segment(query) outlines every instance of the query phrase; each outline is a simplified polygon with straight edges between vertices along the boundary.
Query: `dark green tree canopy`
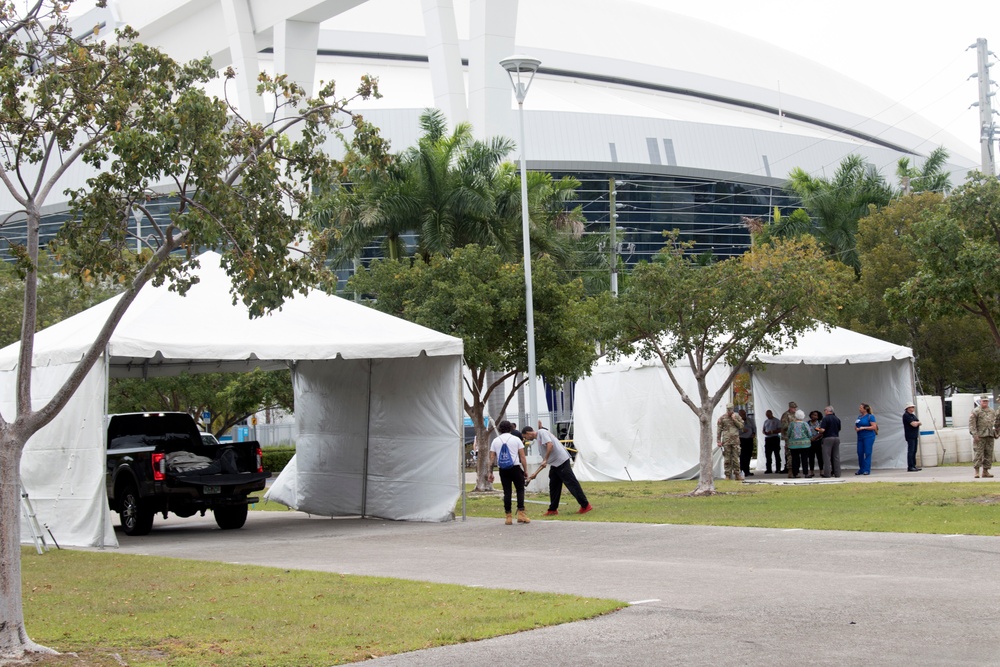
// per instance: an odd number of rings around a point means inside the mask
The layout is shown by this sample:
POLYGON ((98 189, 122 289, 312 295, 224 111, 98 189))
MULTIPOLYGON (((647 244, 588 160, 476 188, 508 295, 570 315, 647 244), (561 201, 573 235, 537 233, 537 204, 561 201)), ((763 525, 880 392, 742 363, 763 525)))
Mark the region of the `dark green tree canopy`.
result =
POLYGON ((921 301, 902 304, 896 291, 918 273, 918 263, 916 249, 920 242, 915 230, 918 221, 947 215, 948 202, 941 194, 929 192, 895 199, 890 205, 859 220, 858 247, 862 270, 844 310, 843 324, 857 331, 913 348, 916 358, 916 368, 924 391, 944 396, 946 390, 953 387, 975 387, 992 386, 1000 380, 1000 348, 993 348, 986 323, 981 317, 957 310, 949 314, 936 314, 921 301))
POLYGON ((915 220, 912 227, 914 242, 912 247, 916 261, 916 273, 888 295, 899 313, 905 315, 942 315, 968 313, 983 319, 996 345, 1000 346, 1000 183, 996 177, 974 172, 963 186, 957 188, 947 200, 946 208, 915 220))

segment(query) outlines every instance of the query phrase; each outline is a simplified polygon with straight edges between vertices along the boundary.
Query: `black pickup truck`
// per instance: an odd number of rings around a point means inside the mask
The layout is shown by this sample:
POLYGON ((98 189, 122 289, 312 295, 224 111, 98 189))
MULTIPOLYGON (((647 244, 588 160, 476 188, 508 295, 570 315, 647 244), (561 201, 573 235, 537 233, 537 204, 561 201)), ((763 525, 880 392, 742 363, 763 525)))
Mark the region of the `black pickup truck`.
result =
POLYGON ((218 526, 223 529, 239 529, 246 523, 248 504, 258 501, 249 495, 262 490, 271 474, 263 470, 261 448, 257 442, 206 444, 190 415, 183 413, 161 412, 111 415, 108 422, 106 484, 110 508, 119 512, 123 531, 128 535, 146 535, 151 529, 155 514, 171 512, 182 518, 212 510, 218 526))

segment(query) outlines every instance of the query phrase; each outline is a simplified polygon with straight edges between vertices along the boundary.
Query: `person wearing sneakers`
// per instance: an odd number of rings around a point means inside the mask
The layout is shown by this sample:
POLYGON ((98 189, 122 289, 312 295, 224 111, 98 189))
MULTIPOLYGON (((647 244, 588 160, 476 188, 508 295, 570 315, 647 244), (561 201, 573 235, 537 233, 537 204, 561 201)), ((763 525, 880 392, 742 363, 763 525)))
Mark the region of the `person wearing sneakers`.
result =
POLYGON ((987 478, 994 477, 990 472, 994 456, 994 441, 996 436, 997 418, 997 412, 989 406, 989 398, 985 396, 980 398, 979 405, 975 408, 970 416, 969 429, 973 438, 974 452, 974 478, 980 478, 980 468, 982 468, 982 477, 987 478))
POLYGON ((531 523, 524 510, 525 473, 527 466, 524 445, 520 439, 512 435, 512 425, 508 420, 503 420, 498 424, 497 429, 499 434, 492 442, 490 448, 490 473, 487 480, 492 484, 494 480, 493 466, 499 466, 505 513, 505 524, 510 526, 513 522, 512 517, 512 486, 516 489, 517 497, 517 523, 531 523))
POLYGON ((538 431, 526 426, 521 433, 527 442, 537 439, 539 443, 539 453, 543 459, 538 469, 528 478, 529 482, 534 479, 541 470, 548 466, 549 474, 550 506, 543 516, 556 516, 558 512, 563 486, 570 492, 579 504, 580 508, 577 513, 584 514, 594 510, 573 471, 569 453, 558 439, 553 436, 547 429, 543 428, 540 422, 538 431))

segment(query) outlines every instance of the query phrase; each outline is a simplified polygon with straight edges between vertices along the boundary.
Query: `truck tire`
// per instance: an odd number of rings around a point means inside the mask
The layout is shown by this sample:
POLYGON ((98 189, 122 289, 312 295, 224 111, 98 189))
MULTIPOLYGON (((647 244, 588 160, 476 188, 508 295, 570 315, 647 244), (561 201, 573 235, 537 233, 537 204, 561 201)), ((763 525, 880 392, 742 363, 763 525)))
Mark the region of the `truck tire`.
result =
POLYGON ((119 508, 120 520, 124 533, 129 536, 139 536, 148 534, 151 530, 154 518, 154 512, 143 504, 134 485, 130 484, 124 487, 120 495, 119 508))
POLYGON ((213 511, 217 525, 224 530, 229 530, 242 528, 246 521, 248 513, 248 506, 244 503, 243 505, 225 506, 214 507, 213 511))

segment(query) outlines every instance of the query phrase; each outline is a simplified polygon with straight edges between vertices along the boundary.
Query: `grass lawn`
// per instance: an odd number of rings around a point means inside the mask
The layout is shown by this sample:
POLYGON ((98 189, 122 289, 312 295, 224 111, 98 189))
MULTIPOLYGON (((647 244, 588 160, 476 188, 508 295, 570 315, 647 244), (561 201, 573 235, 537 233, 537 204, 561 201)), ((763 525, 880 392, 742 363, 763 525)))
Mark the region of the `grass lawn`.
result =
POLYGON ((413 581, 93 552, 54 550, 40 556, 32 549, 22 549, 23 601, 28 632, 35 641, 60 651, 80 654, 47 658, 34 664, 69 666, 160 666, 181 667, 314 666, 340 664, 390 654, 487 638, 597 616, 626 606, 619 601, 425 583, 413 581))
MULTIPOLYGON (((385 579, 94 552, 51 551, 41 557, 27 547, 22 553, 25 613, 31 638, 64 652, 79 652, 34 664, 98 667, 128 665, 200 666, 305 665, 337 664, 428 647, 470 641, 596 616, 623 607, 624 602, 385 579)), ((717 496, 694 498, 687 495, 696 486, 693 481, 584 484, 595 511, 581 516, 573 499, 565 493, 558 521, 606 521, 955 534, 1000 535, 1000 486, 971 483, 894 483, 789 485, 747 484, 717 480, 717 496)), ((502 520, 502 499, 497 495, 468 494, 468 515, 502 520)), ((528 514, 538 520, 547 506, 547 494, 528 494, 528 514)), ((258 502, 254 510, 285 510, 284 505, 258 502)))
MULTIPOLYGON (((581 516, 576 514, 579 505, 564 490, 559 517, 541 519, 548 503, 548 494, 527 494, 526 511, 532 519, 583 521, 629 522, 887 532, 1000 535, 1000 486, 971 483, 856 483, 796 485, 745 484, 723 480, 716 482, 717 495, 697 498, 686 496, 696 485, 695 481, 586 483, 582 485, 595 511, 581 516)), ((471 493, 466 497, 468 516, 503 518, 502 498, 496 495, 479 496, 471 493)))

